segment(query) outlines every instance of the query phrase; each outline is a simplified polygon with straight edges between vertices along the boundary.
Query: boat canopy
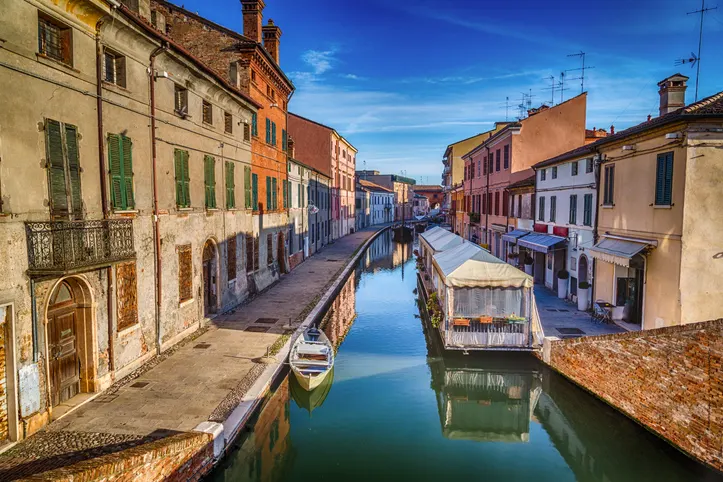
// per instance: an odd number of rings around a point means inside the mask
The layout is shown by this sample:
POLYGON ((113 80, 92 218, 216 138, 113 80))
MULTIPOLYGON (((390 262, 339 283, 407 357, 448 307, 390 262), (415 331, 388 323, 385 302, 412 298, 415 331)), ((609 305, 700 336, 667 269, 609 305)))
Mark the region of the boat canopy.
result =
POLYGON ((497 258, 482 248, 468 241, 463 241, 461 244, 434 255, 433 260, 443 277, 447 286, 459 288, 533 288, 533 278, 525 273, 497 258))

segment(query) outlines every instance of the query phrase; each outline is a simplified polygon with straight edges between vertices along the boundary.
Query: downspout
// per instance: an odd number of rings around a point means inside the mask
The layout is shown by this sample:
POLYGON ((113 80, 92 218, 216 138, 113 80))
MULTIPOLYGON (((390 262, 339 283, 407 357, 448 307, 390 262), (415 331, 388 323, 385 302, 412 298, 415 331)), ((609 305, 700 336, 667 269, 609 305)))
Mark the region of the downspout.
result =
POLYGON ((491 244, 488 239, 489 237, 489 213, 491 209, 491 197, 489 194, 489 178, 491 169, 491 165, 489 161, 490 151, 489 145, 487 148, 487 155, 484 159, 487 168, 486 171, 486 186, 484 195, 486 196, 485 203, 486 208, 485 211, 485 244, 487 244, 488 248, 491 248, 491 244))
MULTIPOLYGON (((100 20, 96 24, 96 73, 97 127, 101 196, 103 219, 109 219, 109 213, 105 159, 104 141, 102 72, 102 57, 103 53, 101 44, 100 29, 104 21, 100 20)), ((106 268, 107 284, 107 295, 106 293, 107 304, 108 354, 109 358, 109 372, 114 373, 114 341, 113 318, 113 306, 112 295, 114 287, 112 277, 112 267, 106 268)))
POLYGON ((155 98, 155 57, 167 48, 164 42, 161 46, 157 47, 151 54, 149 58, 149 83, 150 105, 151 131, 152 163, 152 183, 154 211, 154 218, 153 222, 154 230, 154 247, 156 274, 156 352, 159 356, 162 351, 161 346, 162 342, 161 329, 162 287, 162 270, 159 207, 158 199, 157 178, 157 154, 156 131, 155 98))
MULTIPOLYGON (((600 197, 600 178, 602 161, 602 155, 599 150, 595 149, 596 155, 593 159, 593 165, 596 188, 595 205, 593 229, 593 246, 597 244, 599 238, 598 235, 598 220, 600 197)), ((591 300, 589 302, 593 303, 596 298, 596 260, 593 256, 592 261, 592 291, 593 295, 591 300)))

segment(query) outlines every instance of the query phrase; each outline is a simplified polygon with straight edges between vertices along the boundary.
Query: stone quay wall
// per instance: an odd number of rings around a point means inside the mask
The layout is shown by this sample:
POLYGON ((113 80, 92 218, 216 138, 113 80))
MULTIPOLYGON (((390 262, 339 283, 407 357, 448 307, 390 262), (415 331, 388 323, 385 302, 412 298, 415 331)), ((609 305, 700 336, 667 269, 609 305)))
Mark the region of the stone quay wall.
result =
POLYGON ((86 482, 146 482, 157 481, 176 482, 197 481, 212 469, 214 457, 213 448, 213 438, 210 434, 191 432, 172 436, 126 450, 92 459, 68 466, 28 477, 23 481, 86 482))
POLYGON ((644 331, 560 340, 546 337, 541 356, 544 362, 569 379, 613 406, 694 458, 723 472, 723 371, 721 365, 723 354, 723 319, 717 320, 644 331))

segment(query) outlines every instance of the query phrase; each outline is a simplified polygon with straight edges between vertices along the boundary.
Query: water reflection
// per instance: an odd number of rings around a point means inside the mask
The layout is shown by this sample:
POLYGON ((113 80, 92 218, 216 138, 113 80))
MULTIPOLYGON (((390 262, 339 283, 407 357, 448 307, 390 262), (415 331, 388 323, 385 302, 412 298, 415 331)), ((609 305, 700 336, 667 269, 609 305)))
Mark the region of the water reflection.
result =
POLYGON ((343 341, 356 318, 355 306, 356 300, 356 286, 358 277, 355 273, 347 279, 329 308, 327 313, 321 322, 320 327, 324 332, 334 347, 337 351, 343 341))
POLYGON ((334 368, 318 387, 311 391, 304 389, 298 382, 295 377, 289 377, 289 387, 291 396, 298 407, 307 411, 311 416, 314 409, 321 407, 326 400, 333 384, 334 376, 334 368))

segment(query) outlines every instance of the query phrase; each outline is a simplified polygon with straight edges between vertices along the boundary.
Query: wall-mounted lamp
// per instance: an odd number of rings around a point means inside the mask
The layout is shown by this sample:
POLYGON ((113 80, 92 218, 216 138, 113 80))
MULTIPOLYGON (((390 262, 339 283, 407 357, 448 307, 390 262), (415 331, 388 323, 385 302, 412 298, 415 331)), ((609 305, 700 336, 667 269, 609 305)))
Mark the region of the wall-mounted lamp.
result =
POLYGON ((280 106, 276 103, 272 103, 270 106, 270 108, 278 107, 277 108, 280 106))
POLYGON ((635 149, 635 145, 624 145, 622 148, 623 151, 634 151, 635 149))
POLYGON ((668 139, 678 139, 682 138, 682 134, 679 132, 675 132, 673 133, 669 133, 665 135, 665 138, 668 139))
POLYGON ((154 74, 154 78, 156 79, 161 78, 170 78, 170 74, 166 71, 159 71, 154 74))

